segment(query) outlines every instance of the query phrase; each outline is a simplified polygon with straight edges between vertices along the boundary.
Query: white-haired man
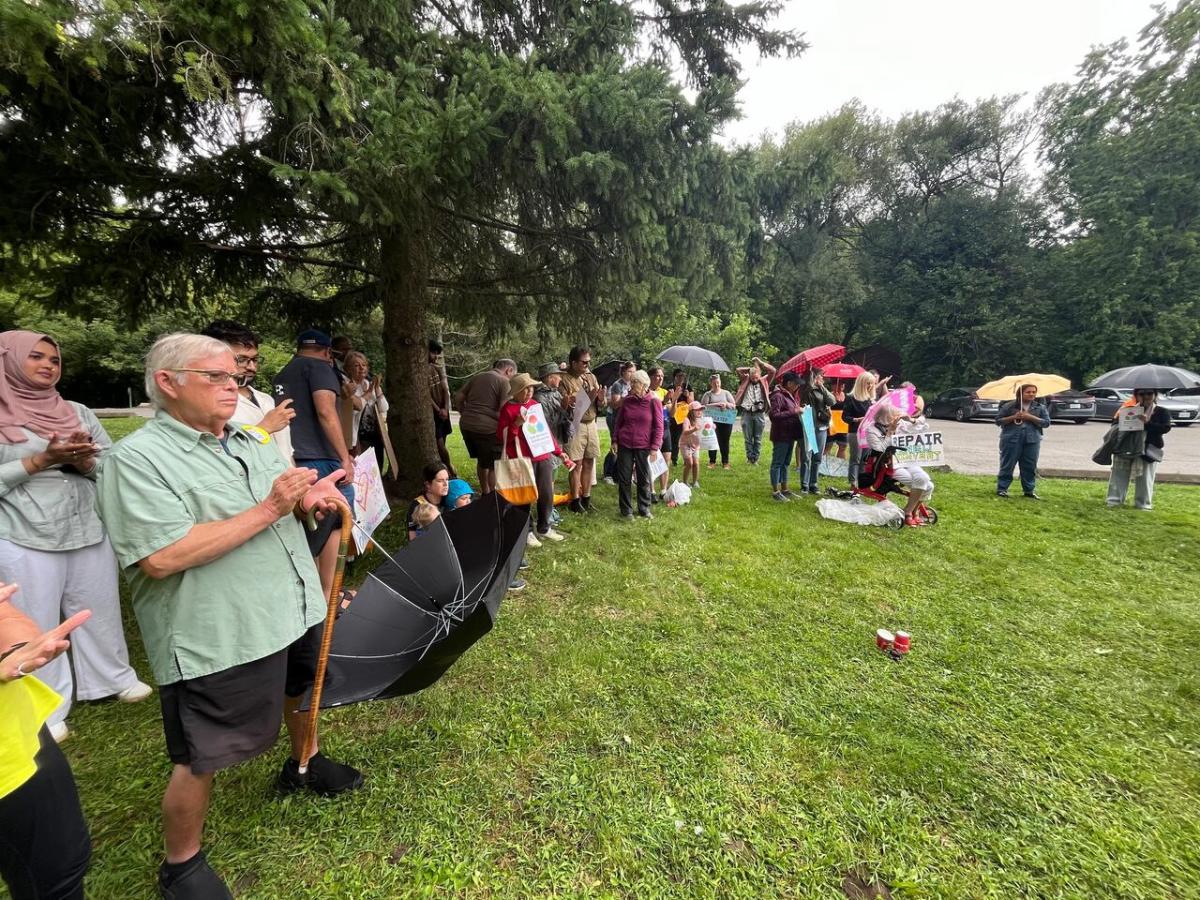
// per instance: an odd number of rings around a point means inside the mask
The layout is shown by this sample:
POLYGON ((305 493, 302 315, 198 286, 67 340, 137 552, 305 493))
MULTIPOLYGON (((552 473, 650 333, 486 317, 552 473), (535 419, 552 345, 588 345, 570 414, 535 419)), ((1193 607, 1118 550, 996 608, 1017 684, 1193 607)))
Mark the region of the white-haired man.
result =
POLYGON ((158 339, 146 357, 146 390, 157 412, 152 421, 117 445, 102 463, 97 502, 120 564, 130 580, 135 611, 159 689, 168 754, 174 766, 162 803, 166 857, 159 873, 159 891, 167 898, 230 897, 222 879, 209 867, 200 845, 215 772, 258 755, 273 746, 283 717, 291 738, 292 756, 277 779, 279 790, 309 789, 327 795, 358 788, 363 778, 356 770, 316 755, 305 778, 298 775, 297 762, 303 751, 303 722, 297 708, 313 677, 316 649, 325 607, 318 575, 294 509, 301 500, 329 513, 339 471, 320 481, 310 468, 287 468, 262 427, 229 424, 237 404, 237 363, 223 342, 201 335, 175 334, 158 339))

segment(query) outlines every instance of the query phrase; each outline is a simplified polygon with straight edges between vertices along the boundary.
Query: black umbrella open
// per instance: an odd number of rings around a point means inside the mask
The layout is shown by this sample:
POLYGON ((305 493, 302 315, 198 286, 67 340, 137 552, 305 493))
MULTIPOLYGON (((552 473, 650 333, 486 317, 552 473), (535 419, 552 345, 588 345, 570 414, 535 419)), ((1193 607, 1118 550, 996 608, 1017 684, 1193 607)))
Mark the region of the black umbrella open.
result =
POLYGON ((529 519, 528 508, 512 506, 495 492, 437 519, 418 539, 406 546, 366 578, 349 607, 336 621, 320 707, 327 708, 414 693, 436 682, 464 652, 492 628, 504 596, 517 571, 526 541, 529 519))
POLYGON ((1136 389, 1145 389, 1163 391, 1178 388, 1200 387, 1200 375, 1181 368, 1152 364, 1119 368, 1106 373, 1093 380, 1089 386, 1095 388, 1136 389))

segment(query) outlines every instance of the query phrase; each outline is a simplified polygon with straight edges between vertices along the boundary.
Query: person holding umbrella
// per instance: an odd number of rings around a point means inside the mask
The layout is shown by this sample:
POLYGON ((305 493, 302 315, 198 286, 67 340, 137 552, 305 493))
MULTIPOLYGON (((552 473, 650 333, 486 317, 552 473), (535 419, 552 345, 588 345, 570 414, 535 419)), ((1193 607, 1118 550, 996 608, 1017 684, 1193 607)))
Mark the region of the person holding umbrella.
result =
POLYGON ((1026 499, 1041 500, 1036 491, 1037 466, 1044 429, 1051 425, 1048 408, 1037 400, 1038 389, 1035 384, 1018 385, 1015 399, 1005 402, 998 410, 996 421, 1001 430, 999 444, 1000 459, 997 480, 997 497, 1008 498, 1014 467, 1019 466, 1021 485, 1026 499))
POLYGON ((683 369, 677 367, 672 373, 672 384, 668 389, 664 408, 669 414, 669 429, 672 447, 675 452, 673 458, 669 461, 672 466, 676 465, 682 455, 679 451, 683 428, 683 423, 694 399, 694 392, 683 369))
POLYGON ((1134 416, 1145 432, 1145 446, 1141 457, 1114 455, 1107 494, 1107 505, 1111 508, 1124 505, 1130 480, 1135 480, 1134 504, 1137 509, 1147 511, 1152 509, 1154 485, 1157 468, 1163 457, 1164 444, 1163 435, 1172 429, 1172 421, 1169 412, 1157 404, 1157 391, 1149 388, 1139 388, 1134 390, 1134 395, 1117 413, 1118 418, 1124 409, 1135 408, 1141 411, 1134 416))

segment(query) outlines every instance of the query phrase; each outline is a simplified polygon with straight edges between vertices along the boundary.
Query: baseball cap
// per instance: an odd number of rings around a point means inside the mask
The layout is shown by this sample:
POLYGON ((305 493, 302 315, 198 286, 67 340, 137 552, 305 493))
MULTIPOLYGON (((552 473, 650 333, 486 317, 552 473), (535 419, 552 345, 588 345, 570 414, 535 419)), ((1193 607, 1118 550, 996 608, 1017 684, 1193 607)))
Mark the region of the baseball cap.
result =
POLYGON ((332 341, 329 335, 317 329, 308 329, 299 334, 297 340, 297 346, 303 348, 308 348, 319 347, 328 348, 332 346, 332 341))

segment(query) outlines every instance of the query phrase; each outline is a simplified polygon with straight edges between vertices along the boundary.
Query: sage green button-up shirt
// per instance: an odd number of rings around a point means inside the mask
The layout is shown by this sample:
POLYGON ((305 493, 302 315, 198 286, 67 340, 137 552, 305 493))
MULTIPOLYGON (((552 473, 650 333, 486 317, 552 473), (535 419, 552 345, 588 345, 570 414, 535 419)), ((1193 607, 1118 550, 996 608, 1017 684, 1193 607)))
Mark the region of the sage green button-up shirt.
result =
POLYGON ((324 617, 325 606, 317 570, 308 550, 301 523, 289 515, 216 560, 161 579, 150 579, 136 563, 184 537, 194 525, 230 519, 264 500, 285 465, 269 438, 232 425, 225 427, 226 451, 214 434, 194 430, 161 410, 150 423, 119 442, 102 460, 98 483, 98 507, 120 564, 130 581, 135 612, 155 677, 160 685, 200 677, 267 656, 284 648, 324 617))
MULTIPOLYGON (((73 469, 56 466, 31 475, 25 469, 23 459, 45 450, 49 444, 46 439, 27 429, 23 429, 28 440, 20 443, 0 443, 0 538, 22 547, 43 551, 67 551, 95 545, 104 538, 103 526, 95 508, 96 491, 93 477, 80 474, 73 469)), ((82 429, 87 430, 104 453, 111 445, 111 441, 95 415, 81 404, 72 403, 79 417, 82 429)))

